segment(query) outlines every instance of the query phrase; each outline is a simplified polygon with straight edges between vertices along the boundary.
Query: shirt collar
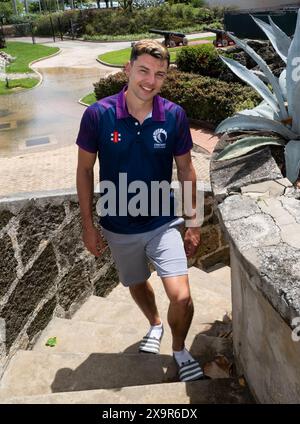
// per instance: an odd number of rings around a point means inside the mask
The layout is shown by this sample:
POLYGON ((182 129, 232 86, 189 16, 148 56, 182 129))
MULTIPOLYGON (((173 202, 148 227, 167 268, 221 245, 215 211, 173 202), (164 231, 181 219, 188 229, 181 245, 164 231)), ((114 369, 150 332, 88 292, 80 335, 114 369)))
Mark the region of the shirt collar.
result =
MULTIPOLYGON (((119 119, 128 118, 130 115, 127 107, 125 93, 127 89, 127 84, 122 90, 122 91, 118 93, 117 97, 116 108, 116 115, 117 119, 119 119)), ((153 104, 152 117, 153 121, 165 121, 165 113, 163 105, 163 100, 160 96, 156 95, 153 100, 153 104)))

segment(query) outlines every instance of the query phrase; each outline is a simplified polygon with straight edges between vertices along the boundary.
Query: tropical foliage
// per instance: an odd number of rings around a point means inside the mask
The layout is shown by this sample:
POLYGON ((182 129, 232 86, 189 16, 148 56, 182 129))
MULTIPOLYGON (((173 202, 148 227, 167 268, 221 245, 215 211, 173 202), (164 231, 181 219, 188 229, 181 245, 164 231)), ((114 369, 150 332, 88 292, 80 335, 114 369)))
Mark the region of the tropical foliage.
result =
POLYGON ((292 182, 296 181, 299 175, 300 165, 300 43, 300 10, 299 8, 295 32, 292 40, 269 18, 269 24, 252 16, 255 22, 267 36, 276 52, 287 65, 278 79, 274 76, 266 62, 249 46, 243 41, 234 36, 230 35, 239 47, 249 54, 258 65, 260 69, 259 75, 255 74, 239 63, 229 58, 221 57, 224 63, 240 78, 256 90, 263 100, 260 105, 252 109, 246 109, 237 113, 221 122, 215 131, 219 133, 227 133, 247 131, 247 136, 242 136, 235 142, 229 145, 218 155, 217 160, 231 159, 242 155, 258 147, 272 144, 284 146, 285 161, 287 178, 292 182))

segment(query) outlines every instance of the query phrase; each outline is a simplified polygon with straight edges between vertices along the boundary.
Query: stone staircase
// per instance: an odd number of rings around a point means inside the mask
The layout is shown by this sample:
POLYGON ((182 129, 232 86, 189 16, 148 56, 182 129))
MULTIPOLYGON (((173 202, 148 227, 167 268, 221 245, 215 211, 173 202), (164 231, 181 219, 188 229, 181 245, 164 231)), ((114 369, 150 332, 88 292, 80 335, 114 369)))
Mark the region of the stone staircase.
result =
MULTIPOLYGON (((0 392, 0 403, 57 403, 138 404, 237 403, 253 403, 252 398, 247 388, 240 386, 236 378, 210 379, 185 383, 178 382, 176 365, 172 357, 170 330, 167 323, 168 301, 160 279, 153 273, 150 280, 156 294, 158 307, 165 325, 165 332, 161 346, 161 353, 157 355, 138 353, 138 345, 148 329, 148 323, 130 296, 129 291, 120 284, 105 298, 91 296, 75 314, 71 320, 54 318, 41 334, 32 350, 21 350, 13 357, 2 378, 0 392), (51 337, 57 337, 57 344, 53 347, 46 346, 46 341, 51 337)), ((217 337, 214 333, 214 322, 218 320, 222 321, 224 315, 231 310, 230 268, 224 267, 208 273, 193 267, 189 269, 191 289, 195 307, 194 317, 186 342, 187 346, 202 365, 212 360, 218 353, 232 359, 232 342, 230 338, 217 337)))

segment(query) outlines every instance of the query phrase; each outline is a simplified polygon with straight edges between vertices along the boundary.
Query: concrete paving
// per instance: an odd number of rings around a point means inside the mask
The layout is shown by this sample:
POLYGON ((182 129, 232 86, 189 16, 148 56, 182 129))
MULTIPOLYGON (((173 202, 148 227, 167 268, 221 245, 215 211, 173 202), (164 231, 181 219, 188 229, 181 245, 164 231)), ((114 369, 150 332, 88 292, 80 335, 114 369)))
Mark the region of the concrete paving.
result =
MULTIPOLYGON (((105 66, 95 60, 98 55, 107 51, 115 50, 131 46, 129 42, 107 43, 100 43, 76 41, 58 41, 54 44, 52 39, 37 39, 37 41, 62 48, 60 54, 33 64, 32 67, 42 73, 44 80, 42 86, 27 92, 3 97, 3 105, 0 112, 1 135, 0 156, 0 197, 14 196, 23 193, 61 189, 74 189, 77 158, 77 149, 75 141, 84 107, 76 103, 79 97, 88 91, 88 87, 101 76, 107 75, 118 71, 118 69, 105 66), (38 144, 28 147, 28 139, 35 140, 42 137, 47 138, 47 143, 43 145, 38 144), (9 120, 10 128, 5 128, 9 120), (69 81, 70 89, 65 88, 69 81)), ((219 138, 213 137, 212 131, 201 128, 192 128, 193 141, 199 148, 192 154, 198 178, 203 181, 209 182, 209 156, 219 138)), ((187 37, 208 36, 212 33, 203 34, 192 34, 187 37)), ((98 164, 95 169, 95 185, 98 180, 98 164)), ((18 41, 31 41, 26 36, 18 41)))

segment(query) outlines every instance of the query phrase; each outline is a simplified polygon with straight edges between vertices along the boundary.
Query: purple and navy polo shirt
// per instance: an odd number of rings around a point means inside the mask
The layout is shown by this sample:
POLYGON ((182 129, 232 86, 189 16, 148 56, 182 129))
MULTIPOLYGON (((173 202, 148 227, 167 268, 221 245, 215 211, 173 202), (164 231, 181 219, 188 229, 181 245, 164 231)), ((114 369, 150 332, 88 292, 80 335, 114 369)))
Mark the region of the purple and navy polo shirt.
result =
MULTIPOLYGON (((152 116, 145 119, 142 124, 129 114, 125 99, 126 86, 120 93, 100 100, 87 108, 84 113, 81 121, 80 128, 76 143, 81 148, 89 152, 98 154, 100 165, 100 181, 108 180, 114 183, 116 188, 117 216, 104 216, 100 218, 101 225, 105 228, 116 233, 127 234, 141 233, 152 230, 174 219, 174 199, 171 192, 169 197, 171 213, 167 216, 163 216, 160 209, 159 216, 151 216, 151 211, 145 216, 141 215, 135 216, 120 216, 118 209, 119 190, 124 190, 119 185, 119 173, 127 173, 127 188, 130 183, 136 180, 144 181, 149 189, 149 199, 148 212, 151 204, 150 187, 151 181, 167 181, 170 185, 172 177, 173 157, 187 153, 193 145, 187 117, 182 107, 157 95, 153 100, 152 116)), ((127 193, 128 201, 137 194, 127 193)))

